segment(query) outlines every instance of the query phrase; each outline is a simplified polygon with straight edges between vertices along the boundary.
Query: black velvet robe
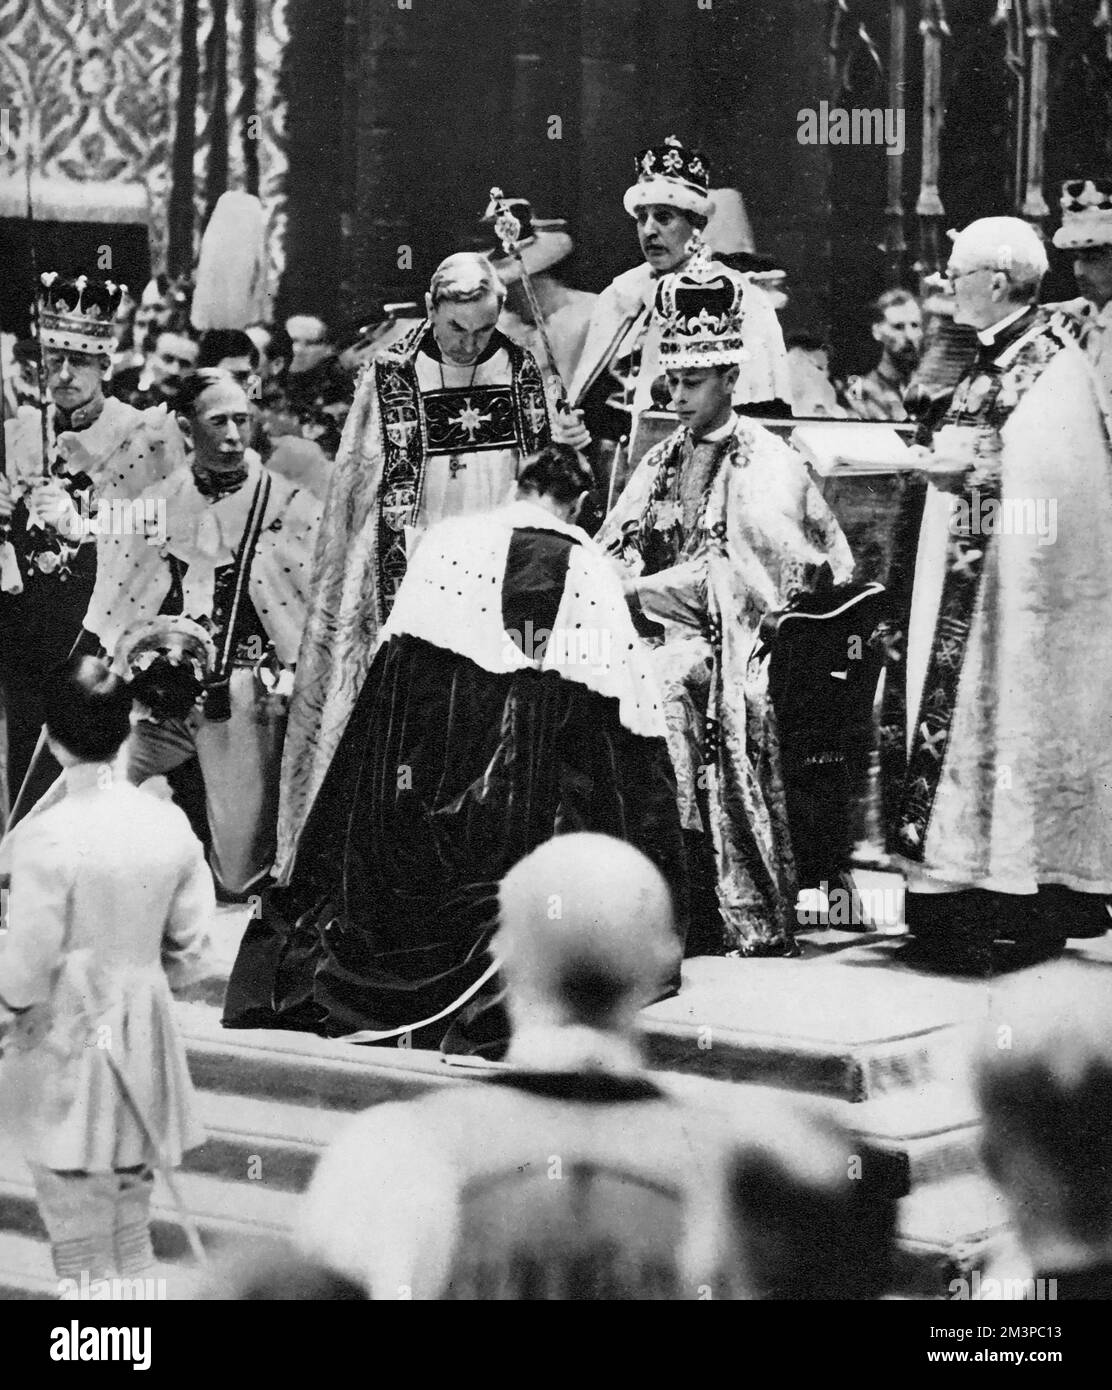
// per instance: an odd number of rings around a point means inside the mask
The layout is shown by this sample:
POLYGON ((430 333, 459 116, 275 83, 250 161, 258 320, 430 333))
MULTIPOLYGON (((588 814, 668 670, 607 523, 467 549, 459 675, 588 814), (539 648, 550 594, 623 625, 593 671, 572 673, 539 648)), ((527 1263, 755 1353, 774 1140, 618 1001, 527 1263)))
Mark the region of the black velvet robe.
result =
MULTIPOLYGON (((266 893, 260 918, 249 927, 228 989, 224 1026, 301 1028, 339 1037, 357 1030, 404 1028, 450 1007, 481 975, 490 962, 487 948, 497 923, 497 885, 521 857, 556 834, 591 830, 633 843, 654 861, 672 887, 681 931, 686 913, 686 877, 673 774, 664 739, 635 735, 620 722, 617 701, 552 672, 527 669, 497 675, 456 653, 405 633, 390 637, 376 655, 303 837, 290 885, 266 893)), ((550 630, 561 598, 572 539, 558 533, 523 528, 513 531, 502 587, 502 622, 510 633, 550 630)), ((433 1025, 407 1032, 401 1045, 499 1053, 508 1035, 495 978, 464 1006, 433 1025)))

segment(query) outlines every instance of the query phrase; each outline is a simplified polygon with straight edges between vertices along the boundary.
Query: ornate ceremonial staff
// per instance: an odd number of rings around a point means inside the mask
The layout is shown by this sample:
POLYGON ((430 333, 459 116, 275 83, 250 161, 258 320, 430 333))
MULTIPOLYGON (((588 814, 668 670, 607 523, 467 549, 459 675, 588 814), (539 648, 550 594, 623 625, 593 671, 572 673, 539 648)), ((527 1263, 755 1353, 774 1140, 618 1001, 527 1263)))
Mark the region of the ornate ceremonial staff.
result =
POLYGON ((922 0, 922 15, 919 27, 923 40, 923 113, 921 185, 916 210, 920 220, 920 270, 923 275, 940 270, 939 240, 940 220, 946 213, 939 194, 940 143, 943 115, 941 87, 942 41, 950 32, 942 0, 922 0))
POLYGON ((494 229, 506 253, 516 260, 520 269, 522 286, 529 304, 535 326, 545 351, 552 374, 558 386, 556 405, 563 411, 569 411, 566 386, 560 373, 545 327, 543 314, 520 250, 521 223, 513 213, 501 188, 493 187, 490 191, 491 206, 495 214, 494 229))

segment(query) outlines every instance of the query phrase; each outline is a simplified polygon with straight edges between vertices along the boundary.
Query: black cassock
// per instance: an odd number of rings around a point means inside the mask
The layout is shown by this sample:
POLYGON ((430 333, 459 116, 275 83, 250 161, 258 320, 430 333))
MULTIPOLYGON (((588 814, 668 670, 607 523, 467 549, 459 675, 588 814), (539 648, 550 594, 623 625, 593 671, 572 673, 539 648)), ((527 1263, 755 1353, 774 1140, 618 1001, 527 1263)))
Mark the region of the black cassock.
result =
MULTIPOLYGON (((488 969, 500 878, 524 855, 556 834, 593 830, 634 844, 654 861, 672 887, 681 933, 686 919, 686 878, 674 778, 664 739, 633 733, 619 718, 619 701, 552 670, 522 669, 497 673, 423 638, 404 632, 391 635, 377 653, 305 831, 290 883, 270 890, 241 947, 225 1001, 224 1026, 296 1028, 338 1037, 357 1030, 402 1028, 450 1008, 488 969)), ((566 532, 518 526, 510 538, 501 586, 502 625, 511 634, 551 632, 561 602, 574 538, 566 532)), ((495 978, 441 1021, 412 1031, 404 1041, 414 1046, 500 1054, 509 1033, 495 978)))

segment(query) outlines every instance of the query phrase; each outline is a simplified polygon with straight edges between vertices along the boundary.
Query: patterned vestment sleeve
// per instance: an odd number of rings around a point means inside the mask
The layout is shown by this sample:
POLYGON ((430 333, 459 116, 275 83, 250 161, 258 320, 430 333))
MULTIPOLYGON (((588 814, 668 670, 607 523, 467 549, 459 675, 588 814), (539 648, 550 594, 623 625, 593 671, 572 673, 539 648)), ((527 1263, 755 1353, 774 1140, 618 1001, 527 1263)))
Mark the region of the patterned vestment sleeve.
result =
POLYGON ((344 429, 316 541, 305 624, 297 660, 297 676, 291 702, 283 760, 279 818, 277 866, 280 876, 290 869, 297 841, 342 735, 371 659, 378 626, 377 539, 374 522, 383 466, 383 441, 374 362, 363 370, 344 429))

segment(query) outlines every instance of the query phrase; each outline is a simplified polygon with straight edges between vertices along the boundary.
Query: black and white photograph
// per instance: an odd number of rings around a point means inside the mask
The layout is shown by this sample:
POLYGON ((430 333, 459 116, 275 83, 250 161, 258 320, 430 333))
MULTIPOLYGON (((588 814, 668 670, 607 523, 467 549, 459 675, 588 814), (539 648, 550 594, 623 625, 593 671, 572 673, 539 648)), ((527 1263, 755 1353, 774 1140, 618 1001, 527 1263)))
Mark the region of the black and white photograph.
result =
POLYGON ((903 1365, 1081 1363, 1068 1305, 1112 1299, 1112 4, 1107 0, 0 0, 0 1301, 51 1310, 21 1330, 29 1366, 101 1361, 164 1375, 190 1347, 191 1305, 281 1301, 726 1301, 832 1306, 760 1312, 778 1343, 862 1324, 842 1303, 874 1302, 876 1338, 899 1318, 903 1365))

